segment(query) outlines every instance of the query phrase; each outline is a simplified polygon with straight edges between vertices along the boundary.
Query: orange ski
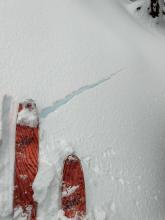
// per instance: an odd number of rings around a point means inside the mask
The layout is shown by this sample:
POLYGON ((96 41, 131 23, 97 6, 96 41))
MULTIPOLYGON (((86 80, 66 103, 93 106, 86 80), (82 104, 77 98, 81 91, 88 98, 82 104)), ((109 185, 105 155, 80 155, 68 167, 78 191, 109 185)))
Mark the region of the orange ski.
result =
POLYGON ((62 193, 61 197, 62 201, 62 210, 64 211, 64 215, 69 218, 73 218, 77 220, 82 220, 86 213, 86 204, 85 189, 85 185, 83 172, 80 160, 77 156, 73 155, 69 155, 64 162, 63 174, 62 181, 62 193))
POLYGON ((36 220, 37 204, 35 200, 34 202, 33 196, 33 192, 32 185, 36 176, 38 169, 38 164, 39 142, 39 123, 38 112, 35 104, 33 100, 27 100, 19 105, 16 128, 16 136, 15 159, 15 165, 14 188, 14 196, 13 200, 14 212, 14 216, 24 216, 26 220, 36 220))

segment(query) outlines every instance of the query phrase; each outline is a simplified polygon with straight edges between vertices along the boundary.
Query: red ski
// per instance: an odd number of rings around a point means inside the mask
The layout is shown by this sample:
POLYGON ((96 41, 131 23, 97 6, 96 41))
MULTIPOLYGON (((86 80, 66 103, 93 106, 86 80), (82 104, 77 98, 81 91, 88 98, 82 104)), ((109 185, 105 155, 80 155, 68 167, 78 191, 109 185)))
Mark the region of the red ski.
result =
POLYGON ((69 218, 73 218, 77 220, 79 220, 83 219, 86 213, 86 204, 85 189, 85 185, 83 172, 80 160, 77 156, 73 155, 69 155, 64 162, 63 174, 62 179, 62 193, 61 197, 62 203, 62 210, 64 211, 64 215, 69 218))
POLYGON ((38 169, 38 164, 39 142, 39 121, 38 112, 35 104, 33 100, 28 100, 24 102, 19 104, 18 115, 17 114, 16 135, 15 160, 15 165, 14 188, 14 196, 13 200, 14 212, 14 217, 18 216, 25 217, 22 219, 31 220, 36 220, 37 204, 35 200, 34 202, 33 196, 33 192, 32 185, 36 176, 38 169))

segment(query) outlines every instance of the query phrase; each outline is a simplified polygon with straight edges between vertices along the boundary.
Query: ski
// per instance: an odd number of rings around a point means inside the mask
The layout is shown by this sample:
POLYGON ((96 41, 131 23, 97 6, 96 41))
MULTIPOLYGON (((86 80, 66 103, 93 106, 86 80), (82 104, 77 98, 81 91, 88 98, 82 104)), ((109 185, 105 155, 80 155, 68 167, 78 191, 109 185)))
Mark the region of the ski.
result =
POLYGON ((15 155, 15 163, 14 186, 13 204, 14 212, 14 218, 18 218, 19 216, 23 219, 28 220, 36 220, 37 208, 37 202, 33 198, 34 191, 33 193, 32 185, 36 176, 38 169, 38 164, 39 142, 39 118, 37 108, 35 102, 32 100, 28 100, 24 102, 19 104, 17 119, 16 128, 16 132, 15 155))
POLYGON ((62 187, 61 191, 62 191, 61 197, 62 209, 64 213, 64 215, 68 218, 73 218, 77 220, 79 220, 83 219, 86 213, 86 206, 85 185, 84 176, 83 172, 80 159, 75 155, 69 155, 64 162, 64 164, 62 176, 62 187))

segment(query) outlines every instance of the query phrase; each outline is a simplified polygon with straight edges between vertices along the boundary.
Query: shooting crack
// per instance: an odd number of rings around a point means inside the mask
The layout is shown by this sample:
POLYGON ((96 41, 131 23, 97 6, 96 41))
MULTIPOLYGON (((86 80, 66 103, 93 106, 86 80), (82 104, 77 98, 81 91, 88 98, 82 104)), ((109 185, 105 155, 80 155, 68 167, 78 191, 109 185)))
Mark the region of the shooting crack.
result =
POLYGON ((45 107, 45 108, 41 110, 40 115, 41 118, 45 118, 50 114, 56 111, 60 108, 67 104, 69 102, 75 97, 80 95, 85 92, 94 88, 106 82, 107 81, 108 81, 119 73, 125 69, 121 69, 111 74, 107 77, 100 80, 92 84, 87 85, 83 86, 67 95, 63 98, 54 102, 51 106, 45 107))

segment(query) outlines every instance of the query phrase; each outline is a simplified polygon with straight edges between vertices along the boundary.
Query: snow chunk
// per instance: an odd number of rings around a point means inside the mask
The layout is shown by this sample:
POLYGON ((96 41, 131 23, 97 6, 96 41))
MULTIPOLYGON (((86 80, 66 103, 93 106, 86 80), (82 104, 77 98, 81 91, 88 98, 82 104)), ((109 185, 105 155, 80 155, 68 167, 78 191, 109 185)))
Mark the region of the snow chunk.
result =
POLYGON ((38 115, 38 111, 36 107, 36 105, 33 100, 26 100, 26 101, 20 104, 21 106, 22 104, 22 109, 19 111, 17 119, 17 124, 24 125, 31 127, 37 127, 39 122, 38 115))
POLYGON ((30 220, 31 212, 32 208, 33 207, 29 205, 26 209, 25 213, 21 206, 16 207, 14 210, 14 215, 13 220, 30 220))
POLYGON ((69 196, 76 191, 79 187, 79 185, 75 186, 72 186, 71 188, 71 186, 67 188, 66 189, 66 190, 62 192, 62 197, 66 197, 69 196))
POLYGON ((90 220, 83 217, 79 217, 79 216, 72 218, 66 218, 68 217, 64 216, 64 214, 63 210, 59 210, 57 216, 56 215, 55 220, 90 220))
POLYGON ((77 160, 77 158, 71 155, 69 155, 68 158, 68 160, 72 161, 73 160, 77 160))
POLYGON ((20 178, 24 180, 28 178, 28 176, 27 175, 23 175, 23 174, 19 176, 20 178))

